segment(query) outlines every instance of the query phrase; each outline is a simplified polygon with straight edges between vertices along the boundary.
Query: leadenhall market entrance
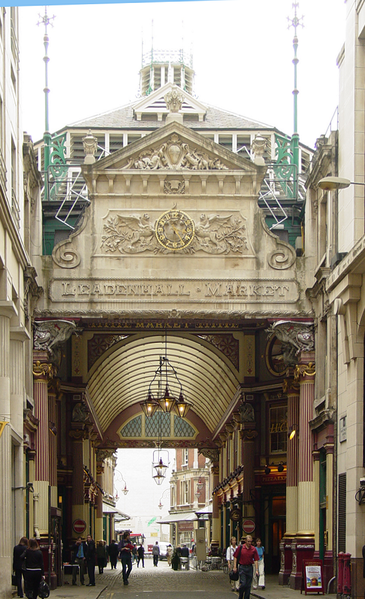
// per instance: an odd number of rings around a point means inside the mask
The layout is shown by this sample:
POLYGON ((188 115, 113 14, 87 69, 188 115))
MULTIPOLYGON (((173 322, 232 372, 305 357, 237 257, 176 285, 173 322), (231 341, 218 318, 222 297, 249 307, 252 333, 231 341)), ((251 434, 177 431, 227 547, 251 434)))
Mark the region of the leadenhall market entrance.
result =
POLYGON ((211 461, 211 540, 226 548, 230 536, 249 532, 261 537, 268 551, 268 569, 295 581, 301 569, 300 541, 305 534, 308 555, 315 550, 315 520, 307 497, 314 493, 311 434, 308 423, 314 390, 314 347, 310 305, 305 296, 304 257, 297 258, 294 248, 268 229, 256 199, 265 171, 260 155, 253 153, 253 160, 234 154, 171 118, 171 122, 129 146, 95 162, 93 156, 93 135, 86 136, 83 176, 88 186, 90 203, 78 228, 53 248, 52 255, 39 257, 37 267, 44 292, 37 302, 34 341, 34 373, 35 419, 30 415, 26 423, 29 442, 30 472, 39 501, 30 507, 30 527, 37 527, 45 548, 49 547, 48 516, 57 521, 65 553, 75 537, 74 522, 83 521, 96 539, 113 533, 106 523, 103 503, 113 504, 112 477, 117 447, 193 447, 211 461), (157 426, 156 400, 165 392, 164 384, 156 391, 151 384, 160 365, 162 373, 168 361, 178 375, 169 379, 169 395, 175 398, 175 413, 170 412, 168 398, 164 397, 163 425, 157 426), (289 439, 287 434, 296 428, 300 433, 289 439), (281 547, 283 537, 291 540, 281 547))

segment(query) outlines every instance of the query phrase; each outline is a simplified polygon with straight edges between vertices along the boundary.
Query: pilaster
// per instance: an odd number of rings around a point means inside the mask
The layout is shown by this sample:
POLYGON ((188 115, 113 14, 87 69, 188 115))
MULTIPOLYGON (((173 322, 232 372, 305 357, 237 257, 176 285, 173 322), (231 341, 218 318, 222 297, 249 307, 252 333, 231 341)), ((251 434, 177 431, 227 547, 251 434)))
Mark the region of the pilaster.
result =
POLYGON ((11 581, 10 577, 12 552, 12 537, 13 531, 11 530, 12 514, 12 496, 11 481, 12 463, 11 440, 11 432, 10 419, 11 415, 10 400, 10 368, 9 364, 10 348, 10 318, 6 315, 0 314, 0 387, 1 391, 0 396, 0 469, 1 475, 0 496, 0 500, 2 519, 2 533, 0 536, 0 564, 1 572, 6 573, 10 573, 8 577, 4 576, 0 577, 0 596, 4 597, 11 596, 11 581))

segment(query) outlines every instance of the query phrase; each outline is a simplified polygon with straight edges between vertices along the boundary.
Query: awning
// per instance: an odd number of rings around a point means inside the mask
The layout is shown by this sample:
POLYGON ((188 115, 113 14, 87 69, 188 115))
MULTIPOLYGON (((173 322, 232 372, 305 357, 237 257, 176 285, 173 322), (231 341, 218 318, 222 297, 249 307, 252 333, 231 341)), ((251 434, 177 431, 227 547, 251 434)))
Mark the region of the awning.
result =
POLYGON ((130 516, 123 513, 121 511, 114 507, 110 505, 103 502, 103 514, 115 514, 115 519, 116 521, 129 520, 130 516))
POLYGON ((178 522, 189 522, 198 520, 197 516, 196 516, 195 512, 190 512, 188 513, 182 513, 172 514, 157 522, 155 523, 162 524, 168 524, 178 522))
POLYGON ((202 515, 207 514, 211 515, 213 510, 213 508, 212 504, 208 504, 210 505, 204 507, 199 510, 198 509, 195 513, 198 515, 202 515))

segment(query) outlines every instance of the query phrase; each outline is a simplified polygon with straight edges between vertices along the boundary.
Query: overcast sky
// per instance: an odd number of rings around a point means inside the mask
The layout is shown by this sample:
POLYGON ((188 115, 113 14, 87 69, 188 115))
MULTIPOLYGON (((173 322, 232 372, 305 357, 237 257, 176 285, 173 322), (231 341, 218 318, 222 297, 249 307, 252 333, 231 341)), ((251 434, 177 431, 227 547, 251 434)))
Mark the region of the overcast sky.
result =
POLYGON ((158 461, 153 449, 142 448, 140 449, 123 449, 118 449, 118 456, 115 479, 115 484, 118 491, 119 499, 117 507, 121 511, 132 517, 156 517, 167 516, 170 505, 169 482, 172 473, 172 469, 176 468, 175 461, 175 450, 163 450, 161 456, 166 466, 169 461, 169 467, 166 472, 166 477, 161 485, 157 485, 152 476, 152 461, 158 461), (124 483, 119 473, 123 476, 129 491, 127 495, 122 494, 124 483), (161 499, 162 509, 158 507, 161 499))
MULTIPOLYGON (((48 10, 49 17, 55 15, 54 26, 49 28, 49 80, 50 130, 55 131, 78 120, 119 107, 136 98, 139 81, 138 73, 141 65, 142 37, 145 52, 151 49, 151 22, 153 21, 154 49, 192 49, 196 74, 195 94, 202 101, 276 127, 288 134, 293 133, 293 28, 288 29, 287 17, 293 17, 292 0, 214 0, 216 1, 66 6, 51 6, 48 10)), ((318 136, 326 131, 338 102, 338 74, 336 60, 344 40, 345 0, 300 0, 297 16, 304 16, 304 28, 298 27, 298 82, 299 130, 301 141, 312 146, 318 136)), ((44 64, 43 25, 37 26, 39 14, 44 15, 44 7, 20 7, 21 34, 20 39, 21 77, 23 96, 23 127, 35 141, 42 137, 44 130, 44 64)))

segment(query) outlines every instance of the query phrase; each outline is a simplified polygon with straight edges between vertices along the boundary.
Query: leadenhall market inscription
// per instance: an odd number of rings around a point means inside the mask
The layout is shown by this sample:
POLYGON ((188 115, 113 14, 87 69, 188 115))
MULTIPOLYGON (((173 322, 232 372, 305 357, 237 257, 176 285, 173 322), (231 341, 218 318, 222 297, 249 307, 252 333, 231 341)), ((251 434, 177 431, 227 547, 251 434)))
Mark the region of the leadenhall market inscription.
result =
POLYGON ((178 297, 182 301, 197 301, 202 300, 219 302, 239 300, 253 303, 262 302, 280 303, 285 302, 296 302, 298 298, 297 284, 292 281, 284 281, 262 280, 258 281, 234 280, 223 281, 207 280, 196 281, 156 280, 152 281, 144 280, 77 280, 73 281, 53 280, 50 285, 50 293, 52 301, 113 301, 154 299, 163 301, 178 297))

